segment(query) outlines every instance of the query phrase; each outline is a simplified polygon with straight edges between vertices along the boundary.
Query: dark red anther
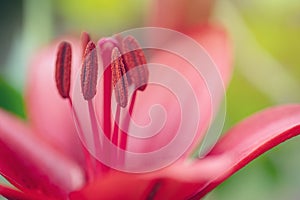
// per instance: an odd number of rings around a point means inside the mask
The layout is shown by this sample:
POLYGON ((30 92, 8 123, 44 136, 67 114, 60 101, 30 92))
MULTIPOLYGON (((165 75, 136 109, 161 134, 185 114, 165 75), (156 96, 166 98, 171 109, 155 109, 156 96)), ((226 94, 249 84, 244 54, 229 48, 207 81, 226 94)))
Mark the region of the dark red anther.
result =
POLYGON ((85 100, 90 100, 95 96, 96 92, 97 81, 98 65, 97 53, 95 44, 91 41, 87 44, 83 60, 81 72, 81 85, 83 96, 85 100))
POLYGON ((111 59, 112 59, 111 65, 112 77, 112 82, 114 89, 115 97, 118 104, 122 107, 126 107, 126 106, 128 102, 128 81, 126 76, 126 72, 122 56, 121 56, 120 52, 116 46, 112 51, 112 55, 111 59))
POLYGON ((143 91, 146 87, 148 82, 149 77, 149 73, 148 69, 146 65, 147 64, 145 56, 143 51, 138 43, 136 39, 131 36, 127 36, 123 41, 122 47, 123 49, 124 54, 123 55, 127 73, 129 75, 128 80, 130 84, 134 84, 138 86, 139 86, 139 90, 143 91))
POLYGON ((69 98, 70 87, 71 69, 72 55, 72 51, 70 43, 64 41, 59 44, 56 61, 55 77, 56 83, 57 88, 60 95, 64 98, 69 98))
POLYGON ((81 43, 82 53, 82 57, 84 57, 87 44, 91 41, 90 35, 86 32, 82 32, 81 35, 81 43))

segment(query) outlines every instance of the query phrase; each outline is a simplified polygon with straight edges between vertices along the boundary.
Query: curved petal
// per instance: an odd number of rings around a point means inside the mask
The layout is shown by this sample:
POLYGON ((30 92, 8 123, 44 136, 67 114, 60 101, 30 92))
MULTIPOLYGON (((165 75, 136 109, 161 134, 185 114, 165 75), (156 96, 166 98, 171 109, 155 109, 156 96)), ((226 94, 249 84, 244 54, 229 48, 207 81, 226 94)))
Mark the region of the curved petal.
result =
POLYGON ((247 119, 228 132, 207 157, 194 163, 186 163, 176 164, 159 172, 140 177, 132 175, 124 176, 116 174, 108 178, 109 181, 100 180, 98 184, 93 184, 74 196, 84 199, 96 199, 102 195, 111 198, 125 195, 128 199, 144 197, 148 195, 155 190, 155 199, 163 199, 186 198, 197 191, 201 191, 193 198, 198 200, 228 177, 252 160, 269 149, 290 138, 300 133, 300 105, 289 105, 269 109, 259 113, 247 119), (107 192, 103 189, 99 194, 96 188, 110 188, 115 192, 107 192), (159 189, 154 189, 157 182, 159 189), (116 188, 122 188, 118 189, 114 190, 116 188))
POLYGON ((26 192, 33 190, 42 192, 48 196, 57 197, 61 197, 66 196, 69 192, 82 186, 84 182, 84 174, 77 164, 69 160, 54 149, 50 148, 48 144, 36 137, 24 123, 11 115, 1 110, 0 111, 0 173, 15 186, 26 192))
POLYGON ((83 188, 82 190, 76 191, 70 194, 70 200, 88 200, 109 199, 134 199, 138 200, 139 199, 144 199, 140 197, 142 197, 149 184, 149 180, 144 179, 140 179, 138 175, 132 174, 128 174, 114 171, 114 172, 109 173, 104 177, 100 178, 83 188))
POLYGON ((0 195, 1 195, 8 199, 21 200, 55 200, 52 198, 48 198, 47 196, 40 194, 36 194, 32 191, 29 193, 24 193, 18 190, 11 188, 7 186, 3 185, 0 184, 0 195))
POLYGON ((206 157, 197 161, 189 163, 178 163, 158 172, 147 175, 145 176, 154 180, 161 180, 162 184, 160 188, 156 193, 156 199, 200 199, 217 186, 227 178, 257 157, 268 150, 292 137, 296 136, 300 134, 300 105, 286 105, 268 109, 258 113, 245 120, 237 125, 226 134, 206 157))
POLYGON ((193 194, 201 187, 211 180, 215 179, 217 175, 225 170, 229 167, 229 161, 228 157, 223 157, 209 158, 201 160, 195 163, 191 162, 178 162, 173 165, 162 170, 145 176, 145 177, 150 178, 160 183, 160 189, 156 190, 155 199, 188 199, 193 194))
MULTIPOLYGON (((57 90, 54 76, 56 53, 57 55, 58 41, 50 46, 38 52, 32 60, 29 71, 26 92, 26 103, 30 125, 42 138, 46 140, 57 149, 61 150, 64 153, 82 163, 83 157, 82 152, 77 150, 81 149, 72 117, 69 102, 60 96, 57 90)), ((73 78, 78 68, 81 57, 81 52, 79 51, 80 43, 72 39, 69 39, 72 45, 72 49, 73 53, 72 58, 72 72, 73 78)))
POLYGON ((225 170, 219 173, 216 173, 216 178, 211 180, 201 187, 194 199, 198 199, 202 197, 230 176, 263 153, 277 145, 291 138, 300 134, 300 105, 286 105, 284 106, 274 107, 258 113, 238 124, 227 133, 217 144, 208 155, 205 159, 223 157, 229 158, 229 167, 225 170))
POLYGON ((224 170, 223 167, 227 163, 227 159, 207 159, 195 164, 191 164, 182 162, 178 162, 171 166, 159 171, 147 174, 134 174, 118 172, 113 170, 105 176, 100 178, 89 184, 81 190, 71 193, 70 198, 72 200, 86 200, 109 199, 145 199, 155 199, 159 200, 170 199, 185 199, 195 192, 199 187, 199 183, 204 183, 214 178, 216 173, 224 170), (196 173, 200 176, 195 176, 196 173), (182 188, 183 184, 185 188, 182 188))

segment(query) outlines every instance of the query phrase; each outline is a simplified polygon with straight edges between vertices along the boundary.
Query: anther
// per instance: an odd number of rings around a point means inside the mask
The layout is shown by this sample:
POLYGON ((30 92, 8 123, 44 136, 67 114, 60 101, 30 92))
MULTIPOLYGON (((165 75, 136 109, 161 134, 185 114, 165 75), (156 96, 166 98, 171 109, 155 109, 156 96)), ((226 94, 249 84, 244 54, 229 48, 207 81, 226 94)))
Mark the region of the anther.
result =
POLYGON ((139 86, 139 90, 143 91, 146 87, 148 82, 149 77, 149 73, 148 69, 146 65, 147 64, 146 59, 144 53, 136 39, 131 36, 127 36, 123 41, 122 46, 124 54, 123 54, 126 70, 127 71, 129 76, 128 79, 129 83, 134 85, 139 86))
POLYGON ((81 35, 81 43, 82 53, 82 57, 84 57, 85 51, 87 45, 91 40, 90 35, 86 32, 82 32, 81 35))
POLYGON ((97 53, 95 44, 91 41, 87 44, 83 60, 81 72, 81 85, 83 96, 85 100, 90 100, 95 96, 96 92, 97 79, 98 67, 97 53))
POLYGON ((126 76, 126 72, 122 56, 121 56, 120 52, 116 46, 112 51, 112 55, 111 59, 112 59, 111 65, 112 77, 112 82, 114 89, 115 97, 118 104, 122 107, 126 107, 126 106, 128 102, 128 81, 126 76))
POLYGON ((70 86, 71 69, 72 55, 72 51, 70 43, 66 42, 61 42, 59 45, 56 59, 56 63, 55 76, 56 84, 59 94, 64 98, 69 98, 70 86))

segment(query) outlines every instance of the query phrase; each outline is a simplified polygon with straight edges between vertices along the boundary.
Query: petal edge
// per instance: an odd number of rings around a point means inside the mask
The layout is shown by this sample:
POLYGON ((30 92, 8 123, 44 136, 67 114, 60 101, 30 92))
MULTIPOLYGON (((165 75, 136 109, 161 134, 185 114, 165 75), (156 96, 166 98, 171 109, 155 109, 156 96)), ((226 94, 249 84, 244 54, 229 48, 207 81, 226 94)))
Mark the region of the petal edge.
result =
POLYGON ((216 178, 206 183, 191 199, 197 199, 201 198, 237 171, 262 154, 281 143, 300 134, 300 105, 295 104, 293 105, 287 105, 270 108, 260 112, 252 116, 238 124, 233 128, 221 139, 207 156, 205 159, 213 157, 224 156, 230 157, 231 163, 228 169, 218 174, 216 178))
POLYGON ((60 197, 68 195, 67 193, 77 188, 82 186, 84 179, 84 175, 80 167, 60 153, 50 147, 45 141, 41 140, 34 135, 31 130, 27 127, 25 123, 19 120, 13 116, 5 112, 0 109, 0 173, 15 186, 21 190, 26 192, 29 191, 39 191, 50 196, 60 197))

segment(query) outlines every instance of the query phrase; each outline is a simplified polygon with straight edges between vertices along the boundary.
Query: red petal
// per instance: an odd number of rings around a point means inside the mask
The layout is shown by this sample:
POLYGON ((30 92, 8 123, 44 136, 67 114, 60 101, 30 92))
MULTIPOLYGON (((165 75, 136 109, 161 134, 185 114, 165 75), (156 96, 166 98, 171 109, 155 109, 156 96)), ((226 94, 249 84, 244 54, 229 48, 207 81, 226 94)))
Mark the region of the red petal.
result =
POLYGON ((164 183, 156 195, 156 199, 200 199, 226 179, 254 159, 268 150, 290 138, 300 134, 300 105, 285 105, 287 106, 274 107, 261 112, 245 120, 232 129, 223 137, 206 157, 193 163, 178 163, 159 172, 150 174, 148 178, 156 179, 162 179, 164 183), (197 195, 192 195, 197 193, 197 195))
POLYGON ((147 174, 131 174, 113 171, 113 170, 105 176, 98 179, 88 185, 81 190, 71 193, 70 199, 75 200, 86 200, 109 199, 151 199, 184 199, 195 192, 199 187, 199 182, 204 183, 215 177, 215 173, 224 169, 216 164, 224 164, 225 160, 208 159, 196 164, 178 163, 160 171, 147 174), (182 189, 183 182, 185 187, 182 189), (195 176, 196 173, 200 176, 195 176))
POLYGON ((103 177, 100 178, 88 185, 83 189, 79 191, 71 193, 70 198, 72 200, 87 200, 110 199, 124 199, 124 200, 128 199, 133 200, 144 199, 146 198, 142 198, 150 182, 146 179, 141 179, 140 176, 133 174, 129 174, 118 172, 112 172, 103 177))
POLYGON ((32 192, 30 193, 24 193, 18 190, 11 188, 7 186, 3 185, 0 184, 0 195, 1 195, 8 199, 19 200, 52 200, 50 199, 55 200, 51 198, 51 199, 46 196, 45 196, 41 194, 36 194, 32 192))
POLYGON ((35 137, 29 129, 22 122, 0 109, 0 173, 19 189, 27 192, 31 190, 35 191, 39 191, 49 196, 59 197, 66 196, 71 191, 81 186, 84 181, 82 172, 78 166, 65 158, 65 157, 55 150, 51 148, 43 141, 35 137))
POLYGON ((222 158, 226 157, 230 159, 228 163, 230 167, 220 173, 216 174, 216 178, 206 183, 206 185, 200 189, 198 193, 195 197, 196 200, 202 197, 230 176, 263 153, 277 145, 291 138, 300 134, 300 105, 285 105, 287 106, 282 106, 271 108, 254 115, 240 123, 230 130, 228 132, 217 144, 205 159, 212 158, 222 158))

